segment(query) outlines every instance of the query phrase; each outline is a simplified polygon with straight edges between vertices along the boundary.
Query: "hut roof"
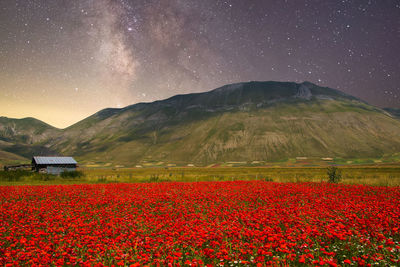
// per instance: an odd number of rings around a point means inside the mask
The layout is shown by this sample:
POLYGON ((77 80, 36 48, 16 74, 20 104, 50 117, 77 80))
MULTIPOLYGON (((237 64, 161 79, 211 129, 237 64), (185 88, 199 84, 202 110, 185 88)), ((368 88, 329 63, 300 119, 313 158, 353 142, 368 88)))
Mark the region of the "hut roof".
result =
POLYGON ((44 165, 63 164, 77 164, 77 163, 73 157, 57 157, 39 156, 35 156, 34 155, 33 160, 36 164, 44 165))

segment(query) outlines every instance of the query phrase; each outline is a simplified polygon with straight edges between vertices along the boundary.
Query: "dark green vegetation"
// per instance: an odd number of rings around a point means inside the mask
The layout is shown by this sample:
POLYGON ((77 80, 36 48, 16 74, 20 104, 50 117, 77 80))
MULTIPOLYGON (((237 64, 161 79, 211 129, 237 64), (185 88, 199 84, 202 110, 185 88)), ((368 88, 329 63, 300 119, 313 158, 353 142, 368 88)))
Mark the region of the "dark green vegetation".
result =
POLYGON ((19 162, 29 158, 33 154, 39 155, 60 154, 75 156, 81 164, 88 166, 168 166, 168 164, 205 166, 228 162, 248 164, 255 162, 288 162, 296 158, 334 159, 336 163, 339 158, 344 163, 355 162, 359 159, 372 159, 384 161, 395 161, 399 159, 400 143, 400 121, 387 112, 336 90, 319 86, 306 82, 301 84, 278 82, 250 82, 225 86, 206 93, 179 95, 161 101, 137 104, 120 109, 105 109, 63 130, 56 129, 33 119, 27 126, 25 121, 3 119, 0 129, 0 161, 19 162))
POLYGON ((335 166, 331 166, 327 168, 328 180, 328 182, 335 183, 339 183, 342 178, 341 170, 339 169, 335 166))
MULTIPOLYGON (((66 184, 89 183, 119 183, 142 182, 160 182, 177 181, 181 182, 218 181, 255 180, 259 180, 279 182, 328 182, 329 178, 326 167, 300 168, 278 168, 240 167, 206 168, 173 168, 153 168, 91 169, 83 169, 78 175, 73 177, 51 176, 28 172, 4 172, 0 171, 0 183, 4 185, 41 184, 66 184), (17 173, 18 178, 9 178, 14 176, 17 173)), ((400 186, 400 167, 392 166, 383 167, 369 166, 347 167, 340 167, 341 177, 340 183, 353 184, 364 184, 382 186, 400 186)))
POLYGON ((13 182, 18 182, 30 184, 40 182, 46 182, 51 181, 49 182, 68 180, 76 180, 81 179, 85 176, 83 172, 79 171, 65 172, 59 176, 45 173, 40 173, 24 170, 16 170, 12 171, 0 171, 0 180, 2 183, 13 182))
POLYGON ((84 177, 84 173, 81 171, 68 171, 66 172, 62 172, 60 175, 61 178, 68 179, 75 179, 82 178, 84 177))

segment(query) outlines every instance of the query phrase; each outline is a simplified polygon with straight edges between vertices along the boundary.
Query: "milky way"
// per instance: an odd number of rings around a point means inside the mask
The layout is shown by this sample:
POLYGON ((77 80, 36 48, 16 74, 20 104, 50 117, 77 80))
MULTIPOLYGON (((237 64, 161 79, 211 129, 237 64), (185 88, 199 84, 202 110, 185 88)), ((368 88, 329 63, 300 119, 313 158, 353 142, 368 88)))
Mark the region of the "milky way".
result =
POLYGON ((78 1, 56 0, 1 0, 0 5, 0 115, 15 117, 33 116, 60 127, 64 127, 106 107, 121 107, 139 102, 158 100, 177 94, 208 91, 224 84, 254 80, 307 81, 339 89, 381 107, 400 107, 400 1, 379 0, 347 1, 254 0, 250 1, 182 0, 82 0, 78 1))

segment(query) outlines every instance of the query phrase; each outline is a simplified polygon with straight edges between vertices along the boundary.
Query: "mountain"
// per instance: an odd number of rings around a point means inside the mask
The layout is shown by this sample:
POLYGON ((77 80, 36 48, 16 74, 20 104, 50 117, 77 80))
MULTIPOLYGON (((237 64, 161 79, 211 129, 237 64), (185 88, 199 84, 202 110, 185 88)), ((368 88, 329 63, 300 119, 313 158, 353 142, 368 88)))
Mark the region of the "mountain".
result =
POLYGON ((13 119, 4 117, 0 117, 0 162, 5 162, 7 163, 25 161, 29 159, 33 154, 37 155, 56 154, 57 152, 45 146, 45 143, 50 137, 58 134, 60 130, 49 125, 39 120, 33 118, 13 119))
POLYGON ((55 134, 60 131, 60 130, 41 121, 34 118, 13 119, 4 117, 0 117, 0 140, 7 141, 29 144, 37 143, 46 139, 50 136, 55 134))
POLYGON ((212 163, 232 161, 278 161, 301 156, 312 157, 373 158, 389 157, 400 150, 400 121, 390 116, 387 112, 340 91, 306 82, 300 84, 287 82, 249 82, 227 85, 208 92, 173 96, 167 99, 150 103, 141 103, 118 109, 105 109, 63 130, 49 128, 37 137, 38 141, 33 141, 30 146, 39 145, 57 153, 75 156, 80 162, 131 166, 148 162, 207 165, 212 163))

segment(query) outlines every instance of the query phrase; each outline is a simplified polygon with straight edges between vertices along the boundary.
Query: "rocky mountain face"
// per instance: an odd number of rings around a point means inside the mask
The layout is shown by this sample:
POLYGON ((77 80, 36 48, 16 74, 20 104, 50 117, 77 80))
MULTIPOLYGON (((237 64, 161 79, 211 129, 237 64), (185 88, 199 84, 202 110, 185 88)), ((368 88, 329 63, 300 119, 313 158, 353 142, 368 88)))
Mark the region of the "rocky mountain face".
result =
MULTIPOLYGON (((301 84, 285 82, 250 82, 227 85, 208 92, 173 96, 167 99, 150 103, 141 103, 119 109, 105 109, 63 130, 36 125, 17 134, 9 128, 0 139, 6 142, 46 148, 50 152, 74 156, 82 162, 109 163, 130 166, 147 162, 161 161, 167 163, 207 165, 212 163, 230 161, 276 161, 299 156, 356 158, 361 157, 383 157, 397 152, 400 148, 400 121, 384 111, 337 90, 323 87, 307 82, 301 84)), ((20 156, 28 156, 14 151, 8 151, 20 156)))

